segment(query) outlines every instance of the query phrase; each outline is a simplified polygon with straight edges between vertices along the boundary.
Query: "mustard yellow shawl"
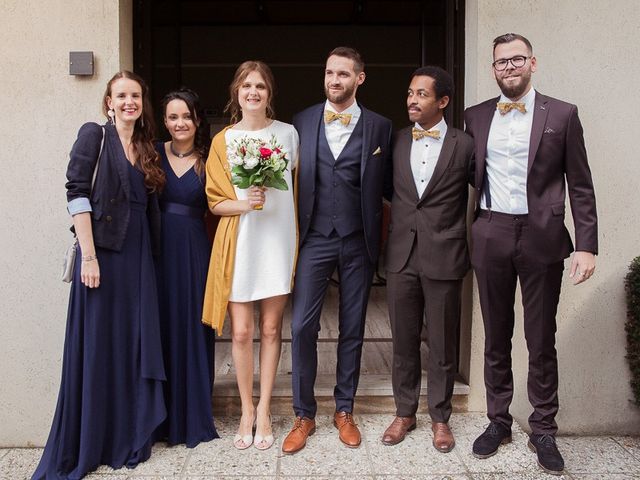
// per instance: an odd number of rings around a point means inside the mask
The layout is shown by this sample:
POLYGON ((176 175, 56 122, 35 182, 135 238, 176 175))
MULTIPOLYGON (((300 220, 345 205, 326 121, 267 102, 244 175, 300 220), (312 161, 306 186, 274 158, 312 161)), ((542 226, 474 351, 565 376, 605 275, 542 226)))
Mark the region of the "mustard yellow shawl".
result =
MULTIPOLYGON (((237 242, 237 233, 240 215, 220 216, 212 250, 204 298, 202 322, 216 330, 217 334, 221 335, 231 289, 237 242)), ((237 200, 234 188, 231 182, 231 174, 226 153, 225 131, 231 127, 226 127, 213 138, 208 159, 206 163, 206 193, 210 211, 219 203, 225 200, 237 200)))

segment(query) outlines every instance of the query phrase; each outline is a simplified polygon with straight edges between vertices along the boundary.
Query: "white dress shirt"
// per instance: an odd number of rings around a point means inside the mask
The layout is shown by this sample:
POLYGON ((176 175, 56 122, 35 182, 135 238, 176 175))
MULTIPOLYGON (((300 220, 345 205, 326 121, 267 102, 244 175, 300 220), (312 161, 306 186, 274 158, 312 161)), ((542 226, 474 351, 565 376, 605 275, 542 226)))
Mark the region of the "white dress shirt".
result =
MULTIPOLYGON (((447 130, 447 125, 444 118, 429 130, 439 130, 440 134, 440 139, 428 137, 424 137, 418 140, 413 140, 411 148, 410 159, 411 168, 417 192, 419 198, 421 198, 432 176, 439 157, 447 130)), ((416 122, 415 128, 422 130, 424 129, 416 122)))
MULTIPOLYGON (((492 121, 488 138, 486 157, 486 172, 491 200, 491 210, 511 214, 528 214, 527 187, 527 175, 530 140, 535 102, 535 91, 532 87, 529 92, 518 101, 525 104, 526 114, 514 109, 502 116, 496 107, 492 121)), ((481 198, 481 208, 487 209, 484 191, 481 198)), ((498 102, 512 102, 502 94, 498 102)))
MULTIPOLYGON (((329 123, 325 123, 325 135, 331 151, 335 159, 337 159, 344 148, 355 128, 361 114, 361 110, 356 101, 346 109, 338 113, 351 114, 352 116, 348 125, 343 125, 339 120, 335 120, 329 123)), ((325 105, 325 109, 337 113, 327 100, 325 105)))

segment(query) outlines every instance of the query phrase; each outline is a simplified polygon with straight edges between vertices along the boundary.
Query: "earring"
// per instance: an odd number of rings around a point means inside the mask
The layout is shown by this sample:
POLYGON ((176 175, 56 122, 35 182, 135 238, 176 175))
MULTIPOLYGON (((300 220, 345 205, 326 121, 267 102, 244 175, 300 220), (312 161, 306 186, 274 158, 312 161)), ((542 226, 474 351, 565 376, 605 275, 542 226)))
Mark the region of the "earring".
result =
POLYGON ((109 120, 111 124, 111 125, 115 125, 115 111, 112 109, 111 108, 108 112, 109 120))
POLYGON ((141 123, 141 127, 144 128, 144 116, 142 116, 140 117, 141 123))

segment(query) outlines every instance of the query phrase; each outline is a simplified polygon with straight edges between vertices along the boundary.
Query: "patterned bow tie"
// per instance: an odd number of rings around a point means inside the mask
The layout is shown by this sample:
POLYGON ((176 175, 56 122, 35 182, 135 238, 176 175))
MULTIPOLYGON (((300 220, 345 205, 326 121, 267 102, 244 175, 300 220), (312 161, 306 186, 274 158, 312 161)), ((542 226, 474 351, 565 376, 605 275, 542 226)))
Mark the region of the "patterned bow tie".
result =
POLYGON ((501 115, 504 115, 512 110, 517 110, 523 114, 527 112, 526 111, 525 104, 521 102, 498 102, 497 107, 501 115))
POLYGON ((337 113, 329 110, 324 110, 324 120, 327 124, 332 122, 336 120, 340 120, 340 123, 344 126, 348 126, 352 118, 352 114, 341 113, 337 113))
POLYGON ((421 139, 425 137, 430 137, 439 140, 440 138, 440 130, 425 130, 414 127, 412 130, 412 134, 413 140, 417 140, 421 139))

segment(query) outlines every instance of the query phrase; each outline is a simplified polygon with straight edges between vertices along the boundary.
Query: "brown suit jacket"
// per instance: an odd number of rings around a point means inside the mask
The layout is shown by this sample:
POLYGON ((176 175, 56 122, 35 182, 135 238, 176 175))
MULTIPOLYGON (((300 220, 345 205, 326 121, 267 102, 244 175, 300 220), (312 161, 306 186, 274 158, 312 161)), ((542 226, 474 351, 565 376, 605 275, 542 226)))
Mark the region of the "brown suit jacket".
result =
MULTIPOLYGON (((571 238, 564 224, 565 210, 565 178, 575 227, 575 246, 577 250, 597 253, 597 217, 594 190, 585 147, 582 128, 576 106, 541 94, 536 91, 528 163, 527 190, 528 207, 529 243, 525 246, 537 260, 547 263, 557 262, 569 256, 573 249, 571 238)), ((476 200, 479 201, 484 179, 487 141, 498 97, 469 108, 465 112, 466 132, 474 138, 476 163, 474 183, 477 193, 476 200)))
POLYGON ((473 168, 473 140, 462 131, 449 127, 445 136, 441 152, 431 179, 422 196, 418 197, 410 163, 412 139, 411 126, 396 132, 393 151, 394 189, 391 207, 391 218, 386 256, 386 269, 397 274, 405 266, 415 241, 423 272, 428 278, 436 280, 455 280, 463 278, 470 267, 467 242, 466 223, 469 178, 473 168))

